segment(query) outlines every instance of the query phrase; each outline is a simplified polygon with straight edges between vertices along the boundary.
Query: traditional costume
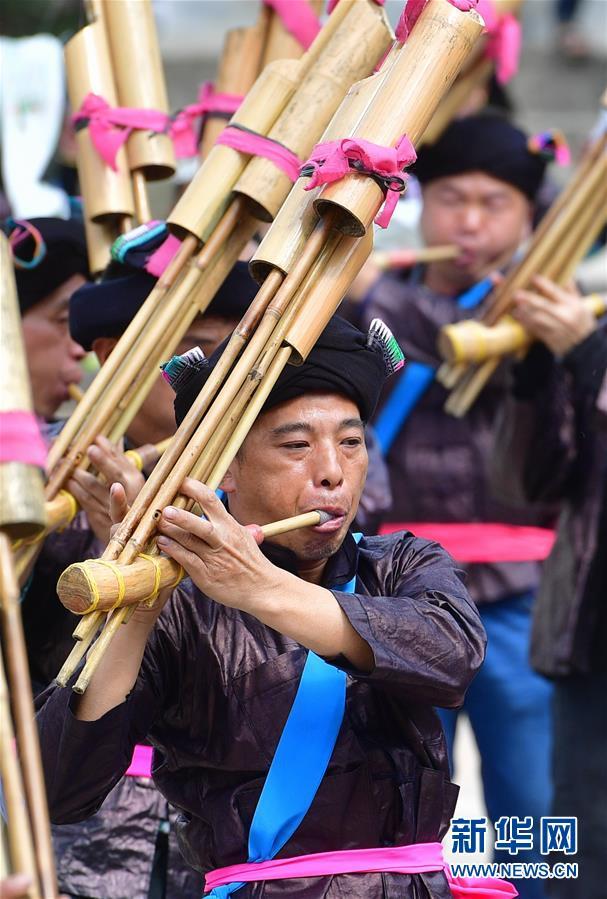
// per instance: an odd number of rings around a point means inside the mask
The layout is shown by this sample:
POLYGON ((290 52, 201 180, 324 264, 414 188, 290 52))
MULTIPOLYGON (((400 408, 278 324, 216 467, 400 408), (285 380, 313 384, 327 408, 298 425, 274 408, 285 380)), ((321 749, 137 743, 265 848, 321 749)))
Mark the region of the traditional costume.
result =
MULTIPOLYGON (((508 393, 508 371, 500 369, 465 418, 457 419, 442 410, 448 393, 433 377, 441 361, 437 348, 437 336, 443 325, 467 318, 492 287, 488 280, 458 296, 439 293, 424 285, 425 269, 421 265, 409 272, 383 274, 358 307, 361 327, 379 315, 393 332, 409 362, 384 392, 382 405, 373 422, 388 465, 394 502, 384 524, 386 531, 403 527, 441 542, 466 569, 468 587, 489 633, 487 660, 469 692, 465 705, 482 754, 485 798, 492 821, 503 815, 531 815, 536 823, 536 842, 539 846, 539 820, 549 811, 551 789, 549 762, 551 742, 550 685, 529 667, 528 652, 533 597, 539 583, 540 563, 550 549, 553 507, 517 508, 493 494, 489 479, 496 414, 508 393)), ((436 144, 422 149, 413 169, 423 186, 443 177, 478 171, 511 185, 532 201, 541 185, 548 160, 529 150, 527 135, 497 114, 482 114, 453 122, 436 144)), ((440 713, 451 749, 455 732, 455 713, 440 713)), ((544 896, 540 881, 529 882, 524 897, 544 896)), ((538 851, 531 859, 542 860, 538 851)))
MULTIPOLYGON (((86 722, 73 717, 71 691, 52 687, 40 699, 39 723, 52 818, 57 821, 78 821, 95 811, 126 769, 135 743, 147 737, 154 747, 153 777, 160 790, 180 811, 180 837, 186 860, 207 876, 207 888, 214 897, 230 895, 237 882, 255 878, 239 889, 240 896, 355 897, 451 897, 437 843, 447 831, 458 789, 450 782, 444 741, 433 705, 458 706, 483 657, 484 632, 452 561, 439 546, 406 534, 357 539, 350 533, 326 566, 323 578, 352 626, 373 651, 373 670, 364 675, 342 657, 324 661, 250 615, 211 601, 186 579, 172 595, 149 638, 139 676, 127 700, 97 720, 86 722), (275 856, 280 860, 306 855, 276 880, 254 861, 275 856), (317 665, 318 680, 312 705, 301 672, 317 665), (384 849, 401 857, 370 861, 357 850, 384 849), (332 854, 332 861, 309 858, 317 852, 332 854), (292 758, 312 753, 291 771, 292 758), (252 866, 240 866, 247 858, 247 841, 252 866), (286 775, 288 787, 276 788, 286 775), (263 848, 252 853, 252 842, 263 848)), ((269 406, 317 389, 345 395, 356 403, 364 420, 372 413, 385 372, 380 349, 367 346, 364 335, 335 317, 301 367, 288 367, 269 396, 269 406)), ((178 418, 183 416, 220 355, 221 348, 207 361, 197 365, 175 401, 178 418)), ((296 558, 285 549, 267 542, 260 548, 275 565, 296 571, 296 558)))

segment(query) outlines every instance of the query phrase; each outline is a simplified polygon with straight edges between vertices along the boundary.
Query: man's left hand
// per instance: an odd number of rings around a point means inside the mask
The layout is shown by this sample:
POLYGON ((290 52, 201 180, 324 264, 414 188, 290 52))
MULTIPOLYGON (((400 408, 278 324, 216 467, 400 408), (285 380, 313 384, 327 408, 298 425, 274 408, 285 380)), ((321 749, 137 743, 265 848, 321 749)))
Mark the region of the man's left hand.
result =
POLYGON ((518 320, 533 337, 541 341, 557 356, 563 356, 588 337, 597 327, 596 318, 582 302, 582 296, 574 289, 565 290, 546 278, 538 275, 532 280, 535 291, 519 290, 514 294, 512 315, 518 320))
POLYGON ((245 611, 253 611, 257 597, 271 582, 276 569, 263 555, 257 546, 263 539, 261 528, 255 525, 241 526, 228 512, 212 490, 194 479, 187 478, 182 484, 181 493, 197 502, 207 518, 201 518, 189 512, 170 506, 165 508, 160 519, 158 545, 161 550, 180 564, 203 593, 222 604, 245 611))

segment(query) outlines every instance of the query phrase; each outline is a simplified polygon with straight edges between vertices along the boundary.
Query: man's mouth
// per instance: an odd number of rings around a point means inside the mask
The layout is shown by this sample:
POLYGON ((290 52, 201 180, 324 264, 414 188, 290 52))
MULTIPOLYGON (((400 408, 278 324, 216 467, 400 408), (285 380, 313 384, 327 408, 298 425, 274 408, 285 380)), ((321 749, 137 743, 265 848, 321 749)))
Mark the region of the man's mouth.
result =
POLYGON ((311 528, 315 533, 330 534, 337 532, 342 528, 347 514, 346 510, 340 507, 320 506, 316 506, 317 510, 324 513, 328 516, 324 522, 311 528))

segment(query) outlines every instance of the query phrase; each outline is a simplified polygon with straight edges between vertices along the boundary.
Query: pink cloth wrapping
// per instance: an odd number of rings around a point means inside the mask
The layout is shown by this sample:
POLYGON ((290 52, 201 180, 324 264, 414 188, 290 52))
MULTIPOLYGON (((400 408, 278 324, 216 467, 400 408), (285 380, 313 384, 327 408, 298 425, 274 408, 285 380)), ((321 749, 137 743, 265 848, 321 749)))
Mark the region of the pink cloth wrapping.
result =
POLYGON ((518 892, 510 883, 494 878, 453 878, 443 858, 443 851, 440 842, 401 846, 328 852, 266 861, 233 865, 217 869, 207 874, 205 880, 205 892, 228 883, 264 881, 336 875, 348 873, 388 873, 411 874, 444 870, 453 894, 457 899, 500 899, 517 896, 518 892))
POLYGON ((484 56, 495 61, 496 78, 500 84, 505 84, 512 79, 518 70, 522 39, 521 25, 515 16, 509 13, 500 15, 494 4, 493 0, 478 0, 477 10, 485 22, 488 38, 484 56))
POLYGON ((131 763, 126 772, 126 776, 151 778, 152 774, 151 768, 152 764, 153 748, 150 746, 137 744, 134 749, 131 763))
POLYGON ((260 156, 270 160, 289 176, 291 181, 295 182, 299 176, 301 161, 293 152, 283 145, 269 138, 235 126, 227 126, 216 141, 218 143, 252 156, 260 156))
POLYGON ((321 28, 319 20, 307 0, 263 0, 264 4, 276 12, 288 32, 307 50, 314 40, 321 28))
POLYGON ((109 167, 116 171, 116 155, 134 130, 148 130, 155 133, 163 133, 169 130, 170 120, 166 114, 155 110, 121 107, 112 108, 103 97, 90 93, 84 99, 80 108, 72 117, 72 122, 76 125, 88 126, 92 142, 100 156, 109 167))
POLYGON ((170 127, 170 133, 173 140, 176 155, 179 159, 196 156, 198 149, 198 135, 194 125, 197 119, 201 118, 213 113, 232 115, 238 108, 243 100, 243 96, 215 92, 212 82, 205 82, 200 87, 197 102, 185 107, 176 114, 170 127))
POLYGON ((163 274, 166 268, 176 254, 181 245, 181 241, 173 235, 169 235, 158 249, 150 256, 145 264, 145 270, 150 274, 158 278, 163 274))
POLYGON ((47 451, 36 417, 32 413, 21 410, 10 410, 0 413, 0 463, 19 462, 44 468, 46 463, 47 451))
POLYGON ((464 563, 482 563, 542 561, 550 554, 555 538, 555 532, 551 529, 528 526, 520 526, 497 523, 442 523, 415 522, 411 523, 386 523, 380 529, 380 533, 387 534, 402 530, 410 531, 418 537, 433 540, 441 544, 456 561, 464 563))
POLYGON ((310 190, 317 186, 339 180, 346 175, 358 172, 381 178, 386 189, 386 199, 375 221, 383 229, 388 225, 401 192, 403 192, 406 178, 401 169, 415 161, 416 157, 415 149, 409 139, 404 134, 395 147, 384 147, 362 139, 350 138, 322 143, 315 146, 310 157, 303 168, 312 170, 310 180, 305 189, 310 190))
MULTIPOLYGON (((406 4, 395 29, 396 38, 399 43, 403 43, 407 39, 419 16, 427 4, 429 0, 407 0, 406 4)), ((476 7, 478 0, 448 0, 452 5, 463 12, 467 12, 476 7)))

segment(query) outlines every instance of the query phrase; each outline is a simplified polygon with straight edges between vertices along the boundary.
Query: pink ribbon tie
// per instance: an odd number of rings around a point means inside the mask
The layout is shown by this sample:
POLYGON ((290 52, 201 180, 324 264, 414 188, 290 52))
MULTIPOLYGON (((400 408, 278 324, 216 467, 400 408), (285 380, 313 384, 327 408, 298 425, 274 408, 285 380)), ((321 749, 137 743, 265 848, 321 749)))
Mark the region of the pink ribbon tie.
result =
POLYGON ((253 156, 258 156, 268 159, 281 169, 294 183, 298 178, 301 164, 299 157, 281 143, 236 124, 224 128, 216 143, 227 146, 237 151, 253 156))
POLYGON ((364 139, 349 138, 317 144, 310 157, 300 171, 300 175, 311 178, 305 189, 310 190, 320 185, 337 181, 349 174, 356 173, 365 174, 373 178, 385 192, 385 202, 374 222, 385 229, 390 221, 400 195, 405 190, 406 176, 401 170, 415 161, 416 153, 411 141, 404 134, 394 148, 380 146, 364 139))
POLYGON ((201 85, 196 103, 188 105, 178 112, 172 121, 169 132, 173 140, 176 156, 180 158, 189 158, 197 155, 198 149, 200 128, 204 123, 204 118, 212 114, 229 118, 236 112, 242 102, 243 97, 239 95, 215 92, 212 82, 206 82, 201 85), (201 119, 199 128, 193 127, 197 119, 201 119))
POLYGON ((319 33, 321 26, 319 20, 307 0, 263 0, 264 4, 274 10, 282 22, 285 28, 300 44, 306 51, 319 33))
POLYGON ((47 451, 36 417, 30 412, 19 410, 10 410, 0 413, 0 463, 19 462, 44 468, 46 463, 47 451))
MULTIPOLYGON (((407 1, 396 27, 395 32, 396 38, 399 43, 404 43, 407 39, 420 15, 423 11, 429 0, 407 0, 407 1)), ((450 3, 462 12, 467 12, 476 7, 478 0, 449 0, 450 3)))
POLYGON ((493 0, 478 0, 477 10, 484 20, 488 39, 485 50, 485 57, 495 61, 497 81, 501 84, 506 84, 515 76, 518 70, 522 39, 521 24, 512 13, 500 15, 494 4, 493 0))
POLYGON ((170 120, 166 114, 155 110, 123 107, 112 108, 103 97, 90 93, 85 98, 79 110, 71 118, 77 130, 84 127, 88 127, 92 142, 100 156, 109 167, 116 171, 116 155, 127 140, 133 130, 144 130, 162 134, 167 131, 170 120))

